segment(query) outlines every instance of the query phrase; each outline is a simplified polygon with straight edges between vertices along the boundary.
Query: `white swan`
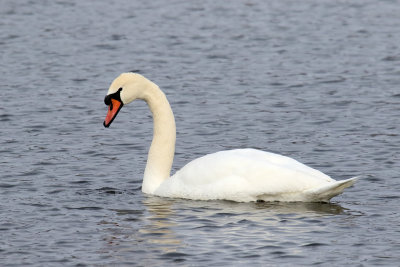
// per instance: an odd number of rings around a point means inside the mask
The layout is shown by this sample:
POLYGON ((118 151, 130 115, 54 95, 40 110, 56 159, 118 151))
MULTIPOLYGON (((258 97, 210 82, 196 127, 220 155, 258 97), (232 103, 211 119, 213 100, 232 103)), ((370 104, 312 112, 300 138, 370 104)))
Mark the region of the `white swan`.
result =
POLYGON ((228 200, 240 202, 259 201, 292 201, 315 202, 327 202, 333 197, 341 193, 346 188, 354 184, 356 178, 339 181, 333 179, 319 171, 311 168, 291 158, 272 153, 265 152, 253 149, 241 149, 225 151, 209 154, 194 160, 186 165, 170 178, 170 171, 172 166, 175 148, 176 132, 175 119, 169 103, 165 95, 158 86, 141 75, 133 73, 123 73, 112 82, 104 101, 109 107, 104 126, 109 127, 123 105, 138 99, 146 101, 153 115, 154 123, 153 140, 150 147, 141 190, 145 193, 166 197, 200 200, 228 200))

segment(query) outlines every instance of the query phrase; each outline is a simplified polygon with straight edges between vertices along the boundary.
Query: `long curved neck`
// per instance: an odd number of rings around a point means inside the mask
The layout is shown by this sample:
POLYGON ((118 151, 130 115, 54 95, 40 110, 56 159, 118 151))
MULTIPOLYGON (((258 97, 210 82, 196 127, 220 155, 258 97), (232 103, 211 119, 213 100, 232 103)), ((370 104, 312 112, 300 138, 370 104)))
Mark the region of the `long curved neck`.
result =
POLYGON ((165 179, 169 178, 174 156, 176 136, 176 128, 174 116, 170 105, 165 95, 158 86, 153 83, 147 88, 143 98, 147 103, 152 113, 154 122, 153 139, 149 150, 148 157, 143 179, 142 190, 144 193, 153 194, 155 191, 165 179))

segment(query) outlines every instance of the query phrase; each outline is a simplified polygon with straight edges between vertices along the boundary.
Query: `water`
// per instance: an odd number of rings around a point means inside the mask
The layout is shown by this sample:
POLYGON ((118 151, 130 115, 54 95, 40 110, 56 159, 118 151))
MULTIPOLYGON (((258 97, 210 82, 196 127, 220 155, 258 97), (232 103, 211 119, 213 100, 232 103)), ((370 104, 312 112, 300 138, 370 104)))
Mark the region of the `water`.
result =
POLYGON ((228 3, 220 1, 22 1, 3 0, 0 4, 0 92, 2 103, 0 107, 1 134, 0 141, 0 261, 3 266, 280 266, 306 265, 397 266, 400 253, 399 202, 400 102, 400 6, 397 1, 232 1, 228 3), (309 203, 236 203, 220 201, 192 201, 144 196, 140 189, 152 128, 150 113, 144 103, 136 102, 122 110, 109 130, 101 126, 107 110, 103 100, 110 83, 120 72, 135 70, 156 82, 167 94, 176 116, 178 133, 173 172, 198 156, 229 148, 252 147, 287 155, 320 170, 337 179, 361 175, 359 182, 329 204, 309 203))

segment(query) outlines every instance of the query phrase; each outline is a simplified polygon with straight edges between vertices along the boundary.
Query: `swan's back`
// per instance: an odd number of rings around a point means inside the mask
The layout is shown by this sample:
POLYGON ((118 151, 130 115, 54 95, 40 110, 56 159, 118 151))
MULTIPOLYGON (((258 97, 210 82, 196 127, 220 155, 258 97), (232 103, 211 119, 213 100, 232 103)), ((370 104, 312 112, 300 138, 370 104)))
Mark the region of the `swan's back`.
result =
POLYGON ((220 199, 239 201, 273 200, 277 201, 314 201, 306 199, 305 192, 326 186, 336 181, 319 171, 309 167, 291 158, 276 154, 253 149, 239 149, 235 150, 222 151, 207 155, 194 160, 187 164, 173 176, 164 181, 154 194, 162 196, 203 200, 220 199))

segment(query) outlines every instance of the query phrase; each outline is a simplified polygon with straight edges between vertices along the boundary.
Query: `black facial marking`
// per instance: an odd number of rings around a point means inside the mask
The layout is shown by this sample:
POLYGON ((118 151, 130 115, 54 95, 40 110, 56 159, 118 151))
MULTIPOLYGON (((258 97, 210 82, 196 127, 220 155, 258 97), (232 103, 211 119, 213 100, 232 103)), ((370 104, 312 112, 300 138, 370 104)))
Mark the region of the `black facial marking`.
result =
POLYGON ((104 100, 104 102, 108 107, 110 104, 110 110, 112 110, 112 104, 111 99, 114 99, 120 101, 122 104, 122 101, 120 97, 120 93, 122 90, 122 88, 119 88, 118 91, 112 94, 107 95, 104 100))

